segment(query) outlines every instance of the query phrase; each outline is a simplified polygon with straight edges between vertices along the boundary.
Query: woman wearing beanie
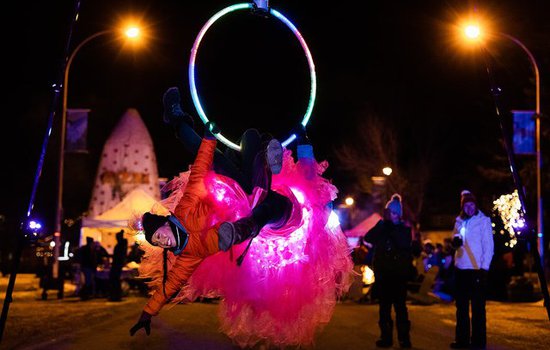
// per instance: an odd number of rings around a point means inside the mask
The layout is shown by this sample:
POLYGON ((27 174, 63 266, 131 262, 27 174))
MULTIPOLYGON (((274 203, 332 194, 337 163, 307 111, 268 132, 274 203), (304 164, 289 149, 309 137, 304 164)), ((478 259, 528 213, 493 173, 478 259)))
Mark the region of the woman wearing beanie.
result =
POLYGON ((450 346, 455 349, 464 348, 486 349, 486 312, 485 307, 486 299, 487 277, 494 249, 491 220, 478 209, 476 198, 470 191, 464 189, 461 193, 461 213, 456 219, 453 234, 453 245, 456 250, 454 258, 456 282, 456 317, 455 340, 450 346), (472 313, 471 328, 469 309, 471 304, 472 313))
POLYGON ((379 299, 379 325, 381 332, 380 339, 375 342, 377 347, 390 348, 393 343, 393 323, 391 315, 391 307, 395 307, 397 335, 401 348, 411 348, 410 334, 410 323, 406 304, 407 288, 407 283, 410 271, 409 267, 412 263, 411 248, 411 229, 402 222, 403 211, 400 194, 394 194, 385 207, 384 219, 379 221, 363 238, 366 243, 372 245, 374 250, 373 267, 379 299))

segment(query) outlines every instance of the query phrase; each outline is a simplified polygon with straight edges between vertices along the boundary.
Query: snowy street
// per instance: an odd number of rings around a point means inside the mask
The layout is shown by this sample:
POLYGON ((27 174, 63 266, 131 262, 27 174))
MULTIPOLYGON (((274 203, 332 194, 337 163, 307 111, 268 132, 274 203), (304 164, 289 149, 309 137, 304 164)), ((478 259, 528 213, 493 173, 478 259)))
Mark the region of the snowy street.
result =
MULTIPOLYGON (((39 291, 29 288, 26 292, 22 283, 30 278, 24 275, 18 284, 10 310, 1 349, 166 349, 170 348, 189 349, 236 349, 229 338, 218 331, 217 303, 195 303, 187 305, 178 305, 161 313, 159 317, 153 319, 151 336, 146 336, 142 331, 131 338, 127 332, 137 319, 146 300, 142 297, 133 295, 118 303, 108 302, 104 299, 93 299, 85 302, 73 297, 57 300, 53 292, 47 301, 39 301, 39 291)), ((542 300, 534 303, 508 303, 489 301, 487 307, 488 349, 550 349, 550 325, 542 300)), ((337 305, 332 320, 317 337, 314 349, 375 349, 374 343, 379 334, 377 325, 378 305, 360 304, 350 301, 343 301, 337 305)), ((445 349, 454 338, 454 304, 438 304, 426 306, 408 304, 412 326, 411 336, 414 349, 445 349)), ((4 297, 7 278, 2 277, 0 286, 4 297)), ((394 347, 399 347, 395 338, 394 347)))

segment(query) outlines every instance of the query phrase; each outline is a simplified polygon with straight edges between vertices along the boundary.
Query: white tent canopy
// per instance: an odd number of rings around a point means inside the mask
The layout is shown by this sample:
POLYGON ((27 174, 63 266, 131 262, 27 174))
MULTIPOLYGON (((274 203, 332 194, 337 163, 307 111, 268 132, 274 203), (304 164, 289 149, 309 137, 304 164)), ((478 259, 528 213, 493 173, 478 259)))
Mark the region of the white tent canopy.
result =
POLYGON ((107 250, 111 255, 116 241, 116 233, 123 230, 129 234, 128 220, 135 215, 140 215, 145 212, 150 210, 158 202, 140 187, 127 194, 123 200, 114 207, 100 215, 92 218, 84 218, 82 224, 80 242, 80 246, 86 243, 86 237, 92 237, 96 241, 100 242, 107 250))

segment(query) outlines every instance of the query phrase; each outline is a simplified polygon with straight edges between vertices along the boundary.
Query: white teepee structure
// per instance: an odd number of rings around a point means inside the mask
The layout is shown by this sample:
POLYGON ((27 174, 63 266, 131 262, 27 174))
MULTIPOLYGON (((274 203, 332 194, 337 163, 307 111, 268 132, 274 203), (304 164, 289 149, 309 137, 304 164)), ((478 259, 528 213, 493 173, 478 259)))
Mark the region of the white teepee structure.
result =
POLYGON ((150 135, 137 110, 130 107, 123 115, 106 142, 104 146, 97 173, 89 208, 89 218, 95 218, 120 203, 128 193, 135 189, 140 188, 156 200, 160 200, 160 192, 156 159, 154 148, 150 135))

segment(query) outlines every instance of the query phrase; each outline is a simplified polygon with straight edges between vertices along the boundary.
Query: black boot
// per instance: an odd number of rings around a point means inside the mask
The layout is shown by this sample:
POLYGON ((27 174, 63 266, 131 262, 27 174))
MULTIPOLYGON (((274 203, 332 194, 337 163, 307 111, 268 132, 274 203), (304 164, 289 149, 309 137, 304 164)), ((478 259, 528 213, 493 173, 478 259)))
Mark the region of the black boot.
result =
POLYGON ((379 322, 379 326, 381 331, 381 335, 379 340, 376 341, 376 346, 379 347, 384 348, 388 348, 392 346, 393 344, 393 323, 394 322, 391 321, 387 322, 379 322))
POLYGON ((398 322, 396 326, 397 326, 397 331, 399 343, 401 348, 411 348, 412 346, 410 339, 410 325, 411 325, 410 321, 405 321, 403 322, 398 322))
POLYGON ((179 90, 177 87, 171 87, 164 93, 163 98, 163 102, 164 110, 163 119, 165 123, 175 126, 181 122, 185 122, 193 128, 194 126, 193 118, 188 114, 183 111, 181 107, 181 98, 179 90))
POLYGON ((220 250, 225 251, 229 250, 232 245, 241 243, 248 239, 256 236, 259 232, 257 225, 251 216, 242 218, 234 222, 225 222, 221 224, 218 230, 219 242, 219 246, 220 250))

